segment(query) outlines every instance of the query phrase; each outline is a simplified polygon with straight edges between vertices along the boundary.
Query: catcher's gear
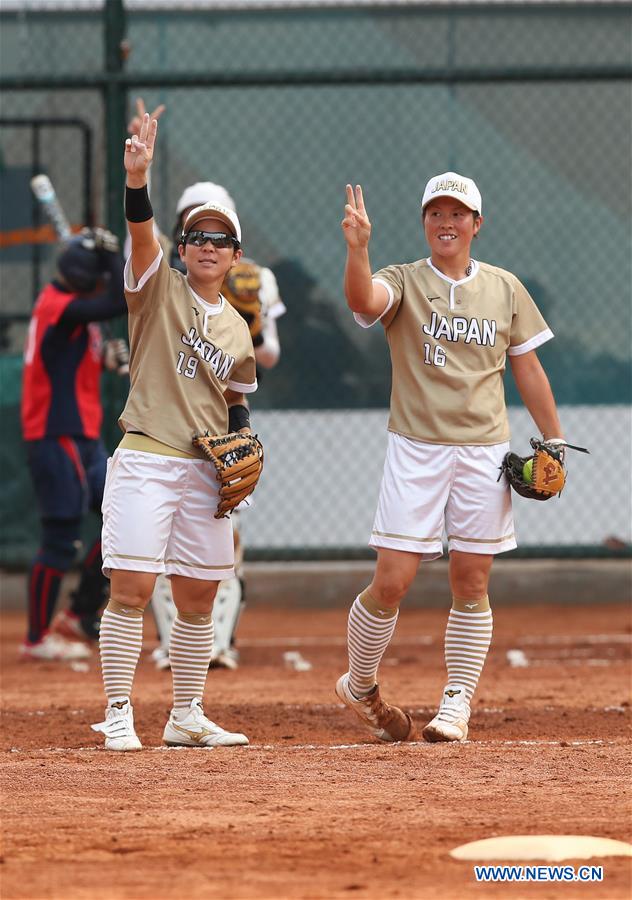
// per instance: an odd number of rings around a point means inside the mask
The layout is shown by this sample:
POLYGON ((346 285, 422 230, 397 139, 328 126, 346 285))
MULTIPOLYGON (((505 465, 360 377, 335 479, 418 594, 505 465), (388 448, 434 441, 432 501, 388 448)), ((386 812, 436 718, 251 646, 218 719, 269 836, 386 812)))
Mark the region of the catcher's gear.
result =
POLYGON ((176 206, 176 213, 179 218, 185 210, 194 208, 209 203, 215 203, 228 208, 236 213, 236 206, 234 201, 224 186, 211 182, 199 182, 187 187, 179 199, 176 206))
POLYGON ((242 587, 238 578, 234 577, 221 582, 216 594, 213 606, 212 617, 214 632, 213 648, 210 664, 210 668, 227 668, 234 669, 238 667, 236 655, 230 653, 233 642, 233 638, 242 609, 242 587))
MULTIPOLYGON (((243 598, 244 594, 242 581, 235 577, 221 582, 218 589, 213 606, 212 617, 214 628, 213 649, 209 667, 237 669, 238 665, 238 654, 234 648, 234 636, 244 604, 243 598)), ((158 575, 151 601, 151 605, 158 633, 160 644, 151 654, 157 669, 170 669, 169 651, 171 631, 177 612, 173 599, 169 580, 163 575, 158 575)))
POLYGON ((245 433, 234 432, 226 435, 207 435, 195 436, 192 442, 215 467, 220 486, 219 491, 219 502, 215 518, 227 517, 241 502, 254 491, 262 471, 264 455, 262 445, 257 436, 245 433))
POLYGON ((222 293, 228 301, 240 314, 246 320, 255 347, 263 342, 263 327, 262 306, 260 297, 261 283, 261 269, 257 264, 247 261, 239 261, 230 271, 227 275, 222 286, 222 293))
MULTIPOLYGON (((169 645, 172 625, 177 613, 173 599, 169 580, 163 575, 159 575, 156 580, 151 602, 151 606, 154 616, 160 642, 160 649, 163 655, 168 658, 169 645)), ((162 668, 158 660, 156 660, 157 667, 162 668)))
POLYGON ((504 474, 515 491, 521 495, 530 499, 547 500, 554 496, 560 495, 565 485, 566 473, 564 462, 564 450, 568 448, 588 453, 587 449, 571 445, 561 440, 543 441, 531 437, 530 444, 534 451, 532 456, 522 457, 512 452, 506 454, 501 465, 501 472, 498 479, 504 474))

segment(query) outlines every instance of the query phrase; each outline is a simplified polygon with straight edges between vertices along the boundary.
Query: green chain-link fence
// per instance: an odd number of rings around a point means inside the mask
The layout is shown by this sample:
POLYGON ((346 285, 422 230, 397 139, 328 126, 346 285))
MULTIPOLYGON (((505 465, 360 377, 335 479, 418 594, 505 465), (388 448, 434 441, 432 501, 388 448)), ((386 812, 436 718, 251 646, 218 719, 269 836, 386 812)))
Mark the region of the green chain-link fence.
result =
MULTIPOLYGON (((632 15, 629 3, 359 5, 338 9, 247 4, 231 11, 218 4, 95 4, 85 11, 39 10, 26 3, 0 13, 0 68, 3 90, 0 182, 2 193, 0 268, 3 299, 3 465, 11 480, 0 495, 1 562, 21 562, 32 549, 36 522, 19 443, 18 404, 21 343, 36 284, 52 274, 54 247, 28 243, 35 222, 27 181, 36 168, 49 172, 73 224, 91 220, 122 229, 122 147, 125 119, 139 95, 149 108, 165 103, 151 192, 156 216, 164 231, 171 232, 177 198, 188 183, 209 179, 226 185, 237 202, 248 254, 275 271, 288 313, 278 322, 283 354, 277 368, 265 374, 254 404, 256 425, 269 449, 266 477, 243 524, 251 557, 365 553, 383 461, 390 369, 383 332, 356 327, 341 293, 345 250, 340 228, 346 181, 362 182, 373 225, 373 268, 426 255, 419 218, 420 194, 428 177, 451 168, 475 178, 483 194, 486 218, 476 257, 514 271, 529 288, 557 337, 539 353, 551 379, 569 440, 596 449, 607 435, 611 464, 606 472, 595 456, 570 459, 570 483, 562 501, 545 504, 515 502, 522 553, 624 553, 630 542, 631 481, 616 473, 629 471, 631 418, 630 192, 632 15), (332 465, 330 449, 333 434, 346 457, 332 465), (65 120, 34 129, 13 120, 65 120)), ((515 447, 525 449, 532 430, 509 375, 506 385, 515 447)), ((123 387, 111 379, 104 383, 108 443, 114 445, 123 387)))

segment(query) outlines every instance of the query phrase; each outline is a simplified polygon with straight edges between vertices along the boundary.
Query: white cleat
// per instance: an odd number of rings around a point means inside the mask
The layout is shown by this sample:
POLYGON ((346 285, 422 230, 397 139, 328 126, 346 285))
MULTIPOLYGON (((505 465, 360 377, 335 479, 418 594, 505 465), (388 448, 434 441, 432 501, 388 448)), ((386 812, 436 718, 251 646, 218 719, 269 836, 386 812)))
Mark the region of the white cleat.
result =
POLYGON ((128 699, 122 700, 110 703, 106 709, 106 718, 104 722, 91 725, 92 730, 103 733, 105 737, 105 750, 124 752, 142 750, 142 745, 135 732, 133 716, 133 710, 128 699))
POLYGON ((468 731, 468 724, 471 712, 465 689, 462 685, 448 685, 445 689, 437 715, 422 730, 422 737, 429 742, 462 742, 467 739, 468 731))
POLYGON ((84 660, 91 657, 91 651, 84 643, 77 641, 70 641, 56 634, 48 633, 37 644, 23 644, 20 648, 20 655, 23 660, 52 661, 59 661, 64 662, 69 661, 84 660))
POLYGON ((204 747, 209 748, 227 746, 247 745, 249 741, 245 735, 240 733, 233 733, 226 731, 206 717, 204 713, 201 700, 196 697, 191 703, 188 712, 173 710, 163 732, 163 743, 169 746, 204 747))

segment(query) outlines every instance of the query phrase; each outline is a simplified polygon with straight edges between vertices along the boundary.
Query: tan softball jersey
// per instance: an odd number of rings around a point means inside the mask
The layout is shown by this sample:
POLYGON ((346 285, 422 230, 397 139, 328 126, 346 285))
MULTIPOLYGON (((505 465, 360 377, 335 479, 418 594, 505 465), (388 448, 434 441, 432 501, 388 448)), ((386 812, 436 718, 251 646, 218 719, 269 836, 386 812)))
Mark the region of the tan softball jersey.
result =
POLYGON ((169 267, 161 249, 154 262, 136 285, 129 259, 125 269, 125 291, 129 313, 130 367, 130 393, 118 423, 124 431, 137 431, 178 450, 200 456, 191 443, 193 436, 207 430, 213 434, 224 434, 228 428, 228 411, 224 396, 227 389, 242 393, 252 393, 257 387, 254 350, 247 323, 220 294, 220 303, 214 305, 206 302, 192 290, 183 274, 169 267))
MULTIPOLYGON (((425 442, 456 445, 491 445, 509 440, 509 428, 504 396, 503 377, 507 355, 518 355, 536 348, 554 336, 526 289, 512 273, 484 263, 473 262, 472 275, 456 283, 438 271, 428 258, 407 264, 389 266, 376 273, 372 279, 386 285, 391 302, 381 317, 390 349, 392 366, 392 385, 389 430, 425 442)), ((355 319, 366 328, 372 322, 357 314, 355 319)))

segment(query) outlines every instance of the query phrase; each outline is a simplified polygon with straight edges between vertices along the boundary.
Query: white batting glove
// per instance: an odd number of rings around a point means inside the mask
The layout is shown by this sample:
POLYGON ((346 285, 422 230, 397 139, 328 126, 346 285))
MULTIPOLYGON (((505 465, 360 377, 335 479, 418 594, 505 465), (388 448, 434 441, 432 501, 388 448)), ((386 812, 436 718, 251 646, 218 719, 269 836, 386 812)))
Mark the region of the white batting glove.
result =
POLYGON ((117 236, 113 233, 106 229, 98 227, 94 228, 84 227, 80 233, 82 240, 82 245, 86 249, 110 253, 119 253, 119 241, 117 236))
POLYGON ((105 368, 110 371, 114 371, 121 375, 125 375, 129 373, 129 349, 126 341, 121 338, 106 340, 104 347, 104 355, 103 359, 105 368))
POLYGON ((117 236, 107 229, 101 228, 94 228, 92 230, 95 242, 95 249, 110 253, 119 253, 119 241, 117 236))

